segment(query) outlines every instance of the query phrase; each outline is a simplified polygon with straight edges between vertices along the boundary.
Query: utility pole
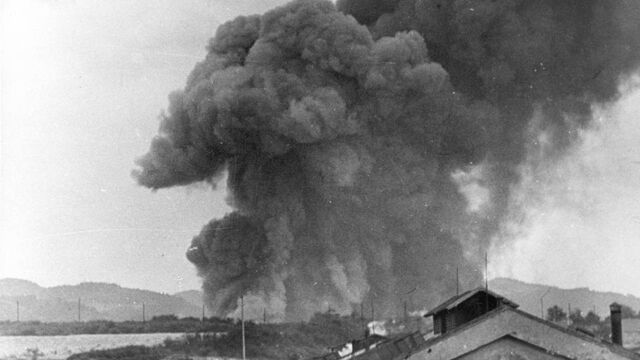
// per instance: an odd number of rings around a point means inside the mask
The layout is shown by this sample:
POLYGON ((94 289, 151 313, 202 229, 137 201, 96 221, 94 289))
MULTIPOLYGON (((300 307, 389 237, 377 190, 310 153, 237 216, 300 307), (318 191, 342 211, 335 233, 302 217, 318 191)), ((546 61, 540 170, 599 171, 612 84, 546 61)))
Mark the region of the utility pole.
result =
POLYGON ((265 325, 267 321, 266 308, 263 308, 263 322, 265 325))
POLYGON ((488 256, 486 252, 485 253, 485 290, 488 290, 488 256))
POLYGON ((405 299, 404 304, 404 322, 408 329, 408 318, 407 307, 407 303, 405 299))
POLYGON ((78 322, 81 322, 81 298, 78 298, 78 322))
POLYGON ((201 322, 204 322, 205 320, 205 306, 203 302, 202 307, 202 317, 201 322))
POLYGON ((541 318, 544 319, 544 312, 543 299, 551 289, 552 288, 548 288, 546 292, 540 297, 540 304, 541 318))
POLYGON ((20 305, 19 301, 16 301, 16 303, 17 309, 16 307, 17 315, 17 322, 20 322, 20 305))
POLYGON ((241 297, 241 317, 242 337, 242 360, 246 360, 246 354, 245 335, 244 315, 244 303, 243 294, 241 297))
POLYGON ((488 284, 488 256, 486 251, 485 254, 485 288, 486 292, 485 292, 486 312, 490 311, 489 310, 489 303, 488 284))
POLYGON ((366 334, 366 330, 364 322, 364 317, 363 310, 364 308, 363 303, 361 300, 360 307, 360 322, 361 328, 365 333, 366 334))
POLYGON ((373 297, 370 298, 371 312, 371 321, 374 321, 375 317, 374 307, 373 298, 373 297))
POLYGON ((456 267, 456 296, 459 296, 459 267, 456 267))
POLYGON ((145 307, 145 303, 142 303, 142 320, 144 324, 146 321, 145 307))

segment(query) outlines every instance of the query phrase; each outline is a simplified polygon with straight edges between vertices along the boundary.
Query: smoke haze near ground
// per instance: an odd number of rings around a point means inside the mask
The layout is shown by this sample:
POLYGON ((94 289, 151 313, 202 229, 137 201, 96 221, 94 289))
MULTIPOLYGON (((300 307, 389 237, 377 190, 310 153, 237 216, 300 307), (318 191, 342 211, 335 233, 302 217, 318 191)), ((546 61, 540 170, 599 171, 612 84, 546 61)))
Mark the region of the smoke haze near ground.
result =
POLYGON ((241 294, 255 308, 265 308, 277 318, 299 319, 329 307, 342 313, 351 312, 359 303, 373 301, 379 314, 395 314, 410 292, 427 307, 455 292, 455 268, 460 267, 465 288, 480 284, 482 259, 510 207, 510 190, 519 180, 519 166, 525 159, 532 118, 547 143, 541 162, 564 153, 591 117, 591 104, 614 100, 618 95, 618 82, 637 67, 640 47, 640 3, 629 1, 407 1, 306 1, 296 1, 261 15, 240 17, 221 26, 208 46, 208 56, 193 69, 184 90, 174 92, 148 153, 138 159, 134 175, 141 185, 155 189, 206 181, 214 186, 227 171, 228 203, 236 210, 222 219, 213 219, 193 240, 186 257, 197 266, 210 307, 218 316, 235 312, 241 294))

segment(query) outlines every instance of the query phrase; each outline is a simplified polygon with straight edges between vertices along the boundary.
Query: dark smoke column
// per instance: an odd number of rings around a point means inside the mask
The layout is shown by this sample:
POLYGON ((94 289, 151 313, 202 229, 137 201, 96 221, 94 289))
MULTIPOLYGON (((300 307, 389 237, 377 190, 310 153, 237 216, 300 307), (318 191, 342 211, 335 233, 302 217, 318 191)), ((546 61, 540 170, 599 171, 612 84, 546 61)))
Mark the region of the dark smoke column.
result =
POLYGON ((228 171, 229 204, 236 210, 223 218, 210 221, 193 240, 186 257, 197 266, 211 309, 220 316, 233 312, 242 293, 249 304, 282 318, 301 319, 330 306, 343 314, 372 297, 381 313, 395 314, 403 300, 399 295, 417 286, 413 296, 427 306, 454 292, 455 267, 466 269, 466 286, 479 285, 478 263, 499 224, 524 150, 523 140, 534 108, 545 114, 542 128, 553 133, 559 151, 570 143, 568 118, 587 120, 590 102, 613 99, 617 77, 635 66, 638 52, 637 21, 637 2, 557 2, 413 1, 339 1, 341 12, 329 1, 296 1, 260 16, 240 17, 221 26, 208 46, 208 55, 192 72, 183 91, 172 93, 168 111, 147 154, 138 159, 134 175, 141 185, 154 189, 205 181, 215 184, 228 171), (464 186, 484 195, 477 202, 465 193, 464 186), (598 47, 608 45, 605 55, 598 47), (606 32, 593 31, 596 25, 606 32))

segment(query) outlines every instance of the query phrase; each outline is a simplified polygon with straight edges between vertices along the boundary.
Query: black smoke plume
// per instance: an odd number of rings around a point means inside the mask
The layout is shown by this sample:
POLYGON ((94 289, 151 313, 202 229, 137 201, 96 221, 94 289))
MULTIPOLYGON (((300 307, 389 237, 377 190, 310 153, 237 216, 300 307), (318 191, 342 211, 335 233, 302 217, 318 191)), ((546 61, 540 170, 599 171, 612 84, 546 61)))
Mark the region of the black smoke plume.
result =
POLYGON ((373 299, 377 313, 394 314, 413 288, 412 298, 426 307, 455 291, 455 267, 460 267, 466 287, 480 284, 483 253, 503 218, 509 194, 525 151, 525 138, 533 110, 543 113, 541 126, 558 154, 570 144, 576 129, 588 123, 591 103, 613 100, 617 95, 617 82, 638 64, 640 44, 640 1, 537 0, 448 1, 424 0, 339 0, 337 6, 328 1, 300 0, 258 16, 242 16, 219 27, 209 44, 207 57, 193 69, 184 90, 171 94, 169 108, 147 154, 138 159, 134 175, 141 185, 154 189, 205 181, 215 184, 227 172, 230 205, 236 210, 223 218, 210 221, 193 240, 186 257, 198 267, 212 311, 221 316, 235 311, 240 295, 282 319, 298 319, 327 308, 349 313, 357 304, 373 299))

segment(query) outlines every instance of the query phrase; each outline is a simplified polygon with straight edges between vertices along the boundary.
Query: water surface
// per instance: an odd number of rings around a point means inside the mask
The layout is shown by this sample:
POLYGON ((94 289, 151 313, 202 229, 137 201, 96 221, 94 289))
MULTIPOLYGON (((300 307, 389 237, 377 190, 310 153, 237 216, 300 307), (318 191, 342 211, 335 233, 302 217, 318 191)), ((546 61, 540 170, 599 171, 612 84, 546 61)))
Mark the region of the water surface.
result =
POLYGON ((37 359, 49 359, 53 360, 64 359, 73 354, 81 352, 119 347, 131 345, 143 345, 150 346, 161 344, 165 339, 170 338, 174 339, 183 337, 185 333, 152 333, 148 334, 106 334, 84 335, 50 336, 0 336, 0 359, 6 359, 10 360, 19 359, 31 359, 29 353, 29 349, 37 349, 42 355, 37 359))

